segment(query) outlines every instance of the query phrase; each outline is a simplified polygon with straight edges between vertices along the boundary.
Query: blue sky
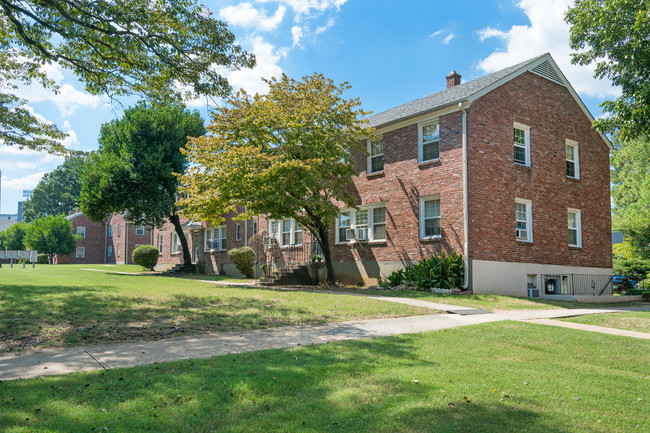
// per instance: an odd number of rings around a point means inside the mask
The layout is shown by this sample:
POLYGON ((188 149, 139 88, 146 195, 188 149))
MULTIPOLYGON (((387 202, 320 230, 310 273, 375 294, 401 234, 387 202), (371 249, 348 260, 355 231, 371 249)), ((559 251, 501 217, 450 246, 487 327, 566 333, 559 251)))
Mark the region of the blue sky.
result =
MULTIPOLYGON (((600 102, 619 96, 620 91, 608 82, 593 78, 593 68, 570 65, 569 29, 562 17, 573 0, 517 0, 491 1, 469 0, 454 2, 427 0, 250 0, 203 0, 215 16, 227 22, 239 44, 256 55, 258 65, 252 70, 225 73, 234 88, 242 87, 251 92, 265 92, 265 87, 260 77, 277 76, 282 73, 297 78, 319 72, 339 83, 347 80, 352 87, 346 96, 360 98, 363 108, 376 113, 444 89, 446 85, 445 76, 454 69, 467 81, 547 52, 551 54, 594 116, 601 116, 600 102)), ((47 72, 62 86, 60 94, 55 95, 35 85, 21 88, 21 96, 25 97, 36 114, 56 124, 70 135, 64 142, 69 149, 92 150, 97 148, 97 136, 101 124, 120 116, 120 106, 110 106, 105 98, 87 94, 74 76, 54 65, 50 65, 47 72)), ((0 145, 0 167, 2 178, 0 213, 15 213, 23 190, 34 188, 44 173, 51 171, 63 161, 60 157, 0 145)), ((208 109, 203 101, 192 101, 190 105, 201 110, 207 118, 208 109)), ((122 101, 127 106, 136 102, 129 99, 122 101)))

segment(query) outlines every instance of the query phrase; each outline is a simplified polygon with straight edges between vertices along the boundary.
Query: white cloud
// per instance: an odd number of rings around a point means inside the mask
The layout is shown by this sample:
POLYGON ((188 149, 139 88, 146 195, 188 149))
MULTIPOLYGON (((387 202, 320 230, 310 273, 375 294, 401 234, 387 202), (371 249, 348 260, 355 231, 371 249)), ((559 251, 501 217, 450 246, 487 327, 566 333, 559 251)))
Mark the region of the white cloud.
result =
POLYGON ((293 42, 293 47, 297 46, 300 42, 303 36, 303 31, 301 27, 299 26, 293 26, 291 29, 292 38, 293 42))
POLYGON ((259 3, 277 2, 285 5, 291 8, 295 13, 295 20, 300 21, 305 16, 309 16, 324 12, 325 11, 334 7, 336 11, 340 10, 341 6, 345 4, 347 0, 258 0, 259 3))
POLYGON ((454 34, 451 33, 445 37, 443 41, 444 44, 447 45, 448 45, 453 38, 454 38, 454 34))
POLYGON ((576 91, 585 95, 601 98, 616 97, 620 95, 620 89, 613 87, 609 80, 598 80, 592 77, 595 66, 580 66, 571 64, 569 41, 569 25, 564 22, 564 14, 569 6, 573 4, 573 0, 549 0, 542 2, 535 0, 520 0, 517 6, 524 10, 530 21, 530 25, 522 25, 512 26, 508 31, 503 31, 489 27, 478 31, 480 41, 494 37, 504 40, 505 46, 505 51, 497 50, 479 62, 478 68, 486 72, 492 72, 547 52, 551 53, 553 58, 572 84, 576 91))
POLYGON ((326 31, 332 27, 334 26, 335 22, 334 18, 329 18, 327 22, 324 26, 320 26, 316 28, 315 33, 316 34, 320 34, 326 31))
POLYGON ((2 189, 15 190, 32 189, 36 186, 46 172, 38 172, 23 177, 13 178, 2 179, 2 189))
POLYGON ((263 12, 253 7, 251 3, 245 2, 234 6, 230 6, 223 8, 219 11, 219 16, 231 24, 246 27, 252 27, 260 31, 268 31, 276 29, 283 19, 286 10, 285 6, 280 5, 273 16, 269 17, 263 12))
POLYGON ((435 38, 443 33, 442 29, 437 31, 429 35, 430 38, 435 38))

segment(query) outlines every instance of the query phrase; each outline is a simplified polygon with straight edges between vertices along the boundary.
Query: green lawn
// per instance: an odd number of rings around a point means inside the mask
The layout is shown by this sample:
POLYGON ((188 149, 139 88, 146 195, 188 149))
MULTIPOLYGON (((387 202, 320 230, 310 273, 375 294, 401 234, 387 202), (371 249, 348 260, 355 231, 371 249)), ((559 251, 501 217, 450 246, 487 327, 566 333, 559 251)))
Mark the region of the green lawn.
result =
POLYGON ((650 311, 636 311, 634 312, 627 312, 587 315, 561 319, 565 321, 598 326, 630 330, 641 332, 650 333, 650 311))
POLYGON ((140 367, 0 383, 0 423, 6 432, 211 432, 437 432, 615 433, 650 432, 650 384, 646 360, 650 358, 650 344, 646 341, 525 323, 501 322, 427 333, 250 353, 140 367))
POLYGON ((367 290, 361 289, 354 292, 377 296, 386 296, 414 298, 426 301, 483 309, 489 311, 515 310, 526 309, 553 309, 564 308, 568 309, 585 308, 596 308, 619 307, 629 305, 639 305, 639 303, 628 303, 594 304, 539 299, 521 298, 517 297, 485 294, 469 295, 455 295, 439 294, 409 290, 367 290))
POLYGON ((164 337, 313 323, 324 323, 348 320, 430 314, 431 310, 383 302, 351 296, 231 287, 188 279, 170 278, 151 275, 129 275, 109 272, 112 268, 108 267, 105 272, 82 270, 85 266, 67 265, 38 265, 35 269, 3 266, 0 270, 0 351, 17 350, 36 347, 81 345, 105 342, 159 339, 164 337))
MULTIPOLYGON (((145 270, 138 265, 126 265, 104 264, 93 264, 89 265, 69 265, 76 268, 83 269, 91 269, 104 271, 143 274, 159 275, 159 272, 152 272, 145 270)), ((238 278, 236 277, 220 275, 209 275, 188 273, 186 274, 177 274, 172 277, 179 278, 191 279, 211 281, 235 282, 240 283, 254 283, 258 280, 252 279, 238 278)))

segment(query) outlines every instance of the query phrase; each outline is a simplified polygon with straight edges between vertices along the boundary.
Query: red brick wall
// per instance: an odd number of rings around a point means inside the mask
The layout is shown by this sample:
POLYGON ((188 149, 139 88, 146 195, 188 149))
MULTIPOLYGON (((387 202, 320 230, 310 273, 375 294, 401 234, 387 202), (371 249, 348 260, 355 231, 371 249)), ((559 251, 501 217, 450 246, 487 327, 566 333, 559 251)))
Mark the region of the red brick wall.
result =
POLYGON ((469 150, 470 254, 471 259, 594 267, 611 267, 611 234, 609 176, 609 149, 600 136, 592 129, 589 121, 566 88, 528 72, 476 100, 468 111, 469 150), (515 241, 515 198, 532 200, 532 217, 533 243, 515 241), (521 166, 513 162, 513 121, 530 126, 531 167, 521 166), (581 210, 582 228, 582 248, 568 247, 567 212, 568 207, 581 210), (567 178, 565 168, 565 139, 578 141, 580 174, 580 180, 567 178))
POLYGON ((103 263, 104 253, 104 241, 105 225, 101 223, 92 222, 83 214, 71 219, 73 227, 73 233, 77 234, 77 227, 85 227, 86 234, 84 238, 77 241, 77 247, 85 247, 85 254, 84 258, 76 258, 76 251, 64 256, 57 256, 57 264, 92 264, 103 263))
POLYGON ((132 223, 127 222, 121 214, 115 212, 109 219, 108 224, 112 229, 112 236, 107 238, 107 244, 112 246, 112 257, 106 257, 106 263, 128 264, 132 264, 132 254, 136 245, 144 245, 151 244, 151 229, 145 226, 144 235, 136 235, 136 225, 132 223), (118 258, 117 253, 118 245, 120 248, 120 254, 118 258))

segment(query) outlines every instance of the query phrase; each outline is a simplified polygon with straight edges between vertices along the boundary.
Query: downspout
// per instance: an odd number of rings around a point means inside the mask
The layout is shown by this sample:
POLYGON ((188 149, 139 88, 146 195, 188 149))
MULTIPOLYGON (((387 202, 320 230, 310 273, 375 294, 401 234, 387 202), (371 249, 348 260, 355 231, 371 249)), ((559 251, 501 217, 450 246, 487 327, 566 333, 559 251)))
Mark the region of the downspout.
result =
MULTIPOLYGON (((463 172, 463 222, 464 246, 463 250, 464 266, 464 279, 463 290, 467 290, 469 286, 470 261, 468 256, 469 252, 468 234, 469 234, 468 226, 469 222, 468 207, 468 166, 467 131, 467 114, 463 102, 459 102, 459 108, 462 114, 462 150, 463 172)), ((469 107, 469 102, 467 101, 469 107)))
MULTIPOLYGON (((248 233, 247 229, 248 227, 248 223, 250 220, 250 218, 245 221, 244 222, 244 246, 248 246, 247 243, 248 238, 247 233, 248 233)), ((245 207, 245 213, 247 213, 247 207, 245 207)))
POLYGON ((105 242, 104 245, 104 264, 107 264, 107 246, 108 234, 108 230, 110 218, 110 216, 108 216, 106 221, 105 230, 105 234, 104 238, 105 242))
POLYGON ((128 223, 125 218, 124 220, 125 224, 125 250, 124 255, 125 253, 124 260, 124 264, 129 264, 128 261, 128 223))

